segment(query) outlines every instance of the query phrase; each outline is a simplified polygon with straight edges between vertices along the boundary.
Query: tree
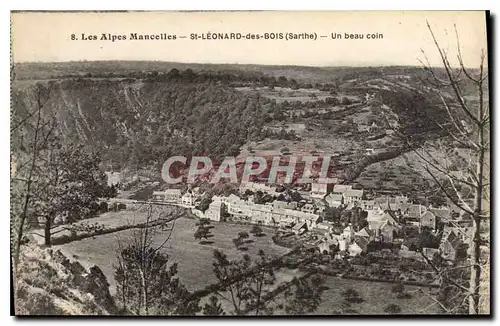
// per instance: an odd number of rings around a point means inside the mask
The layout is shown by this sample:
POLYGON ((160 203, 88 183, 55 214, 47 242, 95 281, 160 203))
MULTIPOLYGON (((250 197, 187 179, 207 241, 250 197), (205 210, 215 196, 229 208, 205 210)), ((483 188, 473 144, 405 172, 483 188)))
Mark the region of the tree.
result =
POLYGON ((243 244, 240 238, 236 237, 238 238, 233 238, 232 241, 236 248, 237 249, 239 250, 241 245, 243 244))
POLYGON ((249 234, 247 232, 243 231, 241 232, 239 232, 237 237, 233 239, 233 243, 235 244, 236 248, 240 250, 244 249, 244 248, 240 246, 242 245, 246 242, 244 241, 249 238, 249 234))
POLYGON ((256 225, 253 225, 250 231, 251 235, 252 234, 255 236, 259 237, 263 235, 264 233, 263 234, 263 230, 260 226, 256 225))
MULTIPOLYGON (((458 67, 453 68, 448 51, 439 44, 428 22, 427 26, 443 65, 443 71, 439 71, 429 65, 428 60, 423 64, 428 83, 432 89, 431 93, 439 98, 442 109, 445 113, 446 122, 434 121, 445 137, 436 142, 428 141, 418 144, 409 137, 402 137, 406 144, 417 148, 414 152, 422 163, 424 169, 445 195, 450 202, 464 213, 471 215, 473 220, 470 256, 470 278, 468 287, 456 285, 469 300, 469 314, 479 314, 481 277, 482 268, 490 268, 481 257, 481 226, 489 221, 490 168, 489 164, 490 146, 490 112, 489 103, 486 97, 488 93, 488 73, 485 64, 486 52, 482 50, 478 69, 465 68, 461 52, 459 35, 455 25, 458 67), (473 96, 476 100, 467 100, 466 95, 473 96)), ((436 269, 436 274, 444 271, 436 269)))
POLYGON ((155 209, 151 203, 146 209, 146 221, 144 227, 134 230, 130 243, 125 244, 118 238, 119 247, 117 255, 117 262, 114 266, 115 280, 117 284, 117 293, 116 297, 121 304, 124 312, 139 315, 159 314, 190 315, 199 311, 198 300, 191 300, 191 294, 179 280, 177 276, 177 263, 169 264, 169 257, 160 251, 170 239, 175 226, 175 220, 183 214, 183 209, 169 207, 168 212, 159 207, 155 209), (164 238, 158 242, 158 238, 164 238))
POLYGON ((215 293, 224 300, 232 304, 235 315, 242 315, 250 311, 258 315, 266 308, 266 301, 264 297, 265 286, 272 285, 276 281, 271 260, 262 250, 259 251, 258 258, 253 262, 249 255, 244 255, 242 259, 238 260, 229 261, 226 255, 218 250, 214 250, 214 255, 213 270, 219 284, 219 290, 215 293))
POLYGON ((467 286, 470 278, 470 274, 468 268, 462 268, 456 265, 451 268, 449 268, 445 262, 439 259, 439 255, 433 262, 442 272, 441 285, 437 297, 437 302, 442 309, 442 313, 455 314, 467 314, 469 309, 466 296, 464 296, 464 290, 459 287, 458 285, 465 287, 467 286))
POLYGON ((401 310, 400 306, 399 306, 395 304, 389 304, 384 308, 384 312, 388 314, 397 314, 401 313, 402 310, 401 310))
POLYGON ((239 238, 243 241, 244 241, 249 238, 249 234, 245 231, 242 231, 238 233, 238 238, 239 238))
POLYGON ((394 293, 402 293, 404 290, 404 285, 400 283, 398 284, 397 284, 393 286, 392 285, 391 292, 394 293))
POLYGON ((324 220, 337 223, 340 221, 341 213, 341 209, 334 207, 329 207, 320 214, 323 216, 324 220))
POLYGON ((209 227, 208 226, 200 225, 197 229, 194 234, 194 238, 197 240, 200 240, 200 243, 202 243, 202 240, 200 239, 206 239, 203 241, 206 241, 213 236, 209 227))
POLYGON ((90 217, 98 211, 98 201, 102 198, 109 198, 116 195, 116 188, 108 187, 105 174, 99 169, 100 157, 97 153, 88 153, 82 145, 61 145, 55 140, 51 145, 43 165, 39 166, 39 171, 36 180, 33 180, 33 201, 31 207, 34 220, 43 220, 45 244, 50 246, 51 242, 52 229, 59 224, 65 224, 90 217))
POLYGON ((322 294, 326 288, 324 287, 325 279, 319 275, 314 275, 304 279, 299 279, 295 278, 291 281, 291 285, 285 293, 285 310, 287 314, 296 315, 302 315, 312 313, 315 311, 321 302, 321 298, 322 294))
POLYGON ((210 298, 208 303, 206 303, 203 309, 203 315, 210 316, 218 316, 225 315, 225 313, 220 304, 218 298, 214 295, 213 294, 210 298))
POLYGON ((196 207, 196 209, 201 210, 199 211, 205 212, 208 208, 212 201, 211 198, 203 197, 199 204, 196 207))
MULTIPOLYGON (((438 248, 440 243, 440 238, 433 234, 432 231, 427 228, 423 228, 423 229, 419 236, 418 247, 419 248, 438 248)), ((428 257, 431 258, 433 257, 428 257)))
POLYGON ((349 288, 344 291, 343 291, 342 295, 344 296, 346 302, 350 304, 353 303, 360 303, 364 301, 361 297, 357 291, 351 288, 349 288))
POLYGON ((257 204, 264 204, 270 202, 271 202, 274 200, 274 196, 270 195, 259 190, 254 193, 254 203, 257 204))
POLYGON ((55 117, 47 118, 44 111, 45 106, 50 101, 51 86, 46 87, 41 84, 36 84, 33 93, 35 98, 28 101, 28 107, 24 111, 22 105, 13 104, 10 133, 11 133, 11 208, 12 215, 11 220, 11 228, 14 242, 13 247, 14 264, 17 266, 20 249, 25 231, 26 224, 33 200, 33 184, 37 177, 38 171, 38 167, 43 161, 43 156, 54 135, 54 131, 57 125, 55 117))
POLYGON ((280 149, 281 154, 285 155, 290 153, 290 149, 288 147, 284 147, 280 149))
POLYGON ((353 102, 348 98, 346 97, 342 97, 341 100, 341 104, 344 105, 349 105, 353 102))
POLYGON ((196 224, 197 226, 206 227, 209 225, 210 225, 210 219, 204 218, 200 218, 198 222, 196 224))

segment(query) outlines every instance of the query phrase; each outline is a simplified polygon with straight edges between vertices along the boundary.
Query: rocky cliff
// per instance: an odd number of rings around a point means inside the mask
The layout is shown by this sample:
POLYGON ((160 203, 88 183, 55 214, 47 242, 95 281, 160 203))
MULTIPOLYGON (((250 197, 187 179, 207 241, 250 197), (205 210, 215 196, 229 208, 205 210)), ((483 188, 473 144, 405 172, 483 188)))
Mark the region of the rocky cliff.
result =
POLYGON ((58 250, 41 248, 34 245, 24 247, 20 257, 20 261, 17 267, 14 286, 15 310, 16 315, 102 315, 117 314, 118 310, 109 291, 109 283, 99 267, 93 265, 88 271, 78 261, 67 258, 58 250))

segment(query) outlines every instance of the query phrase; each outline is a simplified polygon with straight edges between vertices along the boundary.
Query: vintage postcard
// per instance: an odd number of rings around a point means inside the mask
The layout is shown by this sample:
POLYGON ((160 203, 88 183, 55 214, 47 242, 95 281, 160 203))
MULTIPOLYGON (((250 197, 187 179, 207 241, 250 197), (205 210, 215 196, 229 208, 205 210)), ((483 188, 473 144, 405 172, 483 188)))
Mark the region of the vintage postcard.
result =
POLYGON ((221 316, 374 315, 490 315, 490 105, 488 65, 488 11, 341 12, 11 12, 11 253, 14 284, 11 296, 15 315, 221 316))

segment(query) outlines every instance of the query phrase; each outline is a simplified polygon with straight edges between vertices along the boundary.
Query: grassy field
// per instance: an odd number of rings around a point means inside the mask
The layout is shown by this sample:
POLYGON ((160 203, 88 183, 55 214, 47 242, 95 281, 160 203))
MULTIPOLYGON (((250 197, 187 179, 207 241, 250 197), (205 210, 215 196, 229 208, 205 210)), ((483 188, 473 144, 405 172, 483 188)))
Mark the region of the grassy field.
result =
POLYGON ((433 300, 427 295, 420 292, 422 289, 425 293, 429 293, 429 289, 424 287, 405 286, 405 291, 409 293, 412 297, 408 299, 397 299, 397 294, 390 291, 394 284, 344 279, 328 276, 326 279, 326 285, 329 289, 325 291, 322 297, 323 299, 315 314, 326 315, 332 314, 347 313, 345 305, 343 307, 344 298, 341 293, 349 288, 356 290, 364 301, 360 303, 351 304, 350 308, 360 314, 367 315, 375 315, 384 314, 385 307, 390 304, 397 304, 401 309, 403 314, 432 314, 439 313, 438 308, 433 300))
MULTIPOLYGON (((181 281, 191 290, 196 290, 216 281, 212 271, 212 257, 214 249, 219 249, 225 252, 231 260, 242 256, 243 252, 236 250, 232 240, 240 231, 249 231, 251 226, 222 223, 213 223, 212 233, 214 237, 210 239, 214 243, 208 244, 201 244, 194 239, 193 235, 197 227, 195 219, 181 218, 175 221, 174 232, 170 240, 164 248, 163 251, 170 256, 171 262, 178 262, 178 270, 181 281)), ((95 264, 101 268, 111 284, 113 292, 114 289, 113 265, 115 261, 119 242, 127 243, 133 235, 134 230, 127 230, 69 243, 57 247, 65 253, 78 259, 88 266, 95 264)), ((255 241, 246 245, 249 249, 245 252, 255 257, 261 248, 266 254, 277 255, 284 255, 289 249, 274 245, 271 238, 274 230, 264 228, 265 236, 249 238, 255 241)), ((155 243, 160 244, 164 240, 166 233, 155 236, 155 243)))
MULTIPOLYGON (((94 218, 86 219, 78 221, 72 224, 71 226, 83 228, 83 230, 77 232, 77 234, 85 234, 93 232, 85 230, 85 226, 97 225, 102 227, 107 230, 125 226, 131 227, 146 222, 147 213, 145 213, 148 209, 148 205, 129 205, 129 209, 116 212, 106 212, 94 218)), ((182 210, 181 208, 164 205, 153 205, 153 216, 159 216, 160 213, 163 216, 169 216, 178 210, 182 214, 182 210)), ((68 236, 72 233, 67 229, 67 225, 60 225, 51 230, 52 240, 64 236, 68 236)), ((35 229, 30 233, 38 244, 44 244, 44 231, 41 229, 35 229)))

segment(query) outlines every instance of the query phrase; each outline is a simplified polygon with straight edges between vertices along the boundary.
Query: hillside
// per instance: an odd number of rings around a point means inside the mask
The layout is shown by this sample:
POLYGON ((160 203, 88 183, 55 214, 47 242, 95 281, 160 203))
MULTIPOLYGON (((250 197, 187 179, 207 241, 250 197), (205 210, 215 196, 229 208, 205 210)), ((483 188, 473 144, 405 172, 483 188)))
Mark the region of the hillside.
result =
POLYGON ((88 270, 81 265, 78 261, 65 257, 60 250, 50 249, 43 249, 35 245, 29 245, 24 248, 15 276, 15 310, 17 315, 102 315, 117 314, 118 310, 109 291, 109 283, 99 267, 93 266, 88 270))
MULTIPOLYGON (((92 148, 101 152, 104 159, 120 168, 127 166, 137 167, 162 162, 171 155, 199 155, 207 153, 215 157, 237 154, 240 146, 249 138, 258 137, 262 125, 272 111, 270 100, 257 96, 244 96, 232 89, 207 83, 193 82, 189 80, 159 82, 129 79, 114 80, 68 79, 43 84, 45 94, 50 92, 47 103, 44 107, 47 117, 54 115, 58 122, 58 131, 66 139, 86 143, 92 148)), ((22 119, 36 104, 35 95, 39 85, 18 85, 14 82, 13 95, 13 123, 22 119)))
MULTIPOLYGON (((12 101, 13 107, 12 121, 14 125, 22 121, 36 105, 40 96, 47 100, 43 108, 47 119, 54 117, 57 121, 57 132, 64 141, 83 143, 91 150, 99 152, 108 170, 142 170, 158 171, 165 159, 175 155, 205 155, 219 159, 225 156, 246 155, 257 152, 264 155, 279 155, 286 151, 298 155, 310 155, 313 151, 337 157, 336 171, 352 182, 377 157, 367 158, 368 150, 385 157, 395 157, 405 150, 406 144, 392 134, 392 129, 417 143, 440 136, 438 124, 444 121, 446 113, 438 108, 436 95, 423 85, 415 68, 395 67, 373 68, 345 68, 233 65, 194 65, 153 62, 82 62, 78 63, 27 63, 16 65, 16 78, 13 83, 12 101), (174 67, 190 67, 181 71, 174 67)), ((22 150, 24 136, 15 134, 13 144, 14 150, 22 150)))
POLYGON ((420 67, 391 66, 381 67, 316 67, 294 66, 264 65, 238 64, 220 64, 186 63, 154 61, 75 61, 71 62, 58 62, 50 63, 28 62, 16 63, 14 71, 16 78, 20 80, 29 79, 37 80, 50 79, 56 79, 66 77, 89 76, 99 77, 122 76, 131 76, 138 73, 151 72, 166 73, 173 69, 185 70, 190 68, 196 72, 220 72, 236 74, 243 76, 272 76, 276 78, 284 76, 303 82, 314 83, 327 83, 339 80, 350 80, 362 76, 380 77, 386 75, 395 75, 422 74, 420 67))

